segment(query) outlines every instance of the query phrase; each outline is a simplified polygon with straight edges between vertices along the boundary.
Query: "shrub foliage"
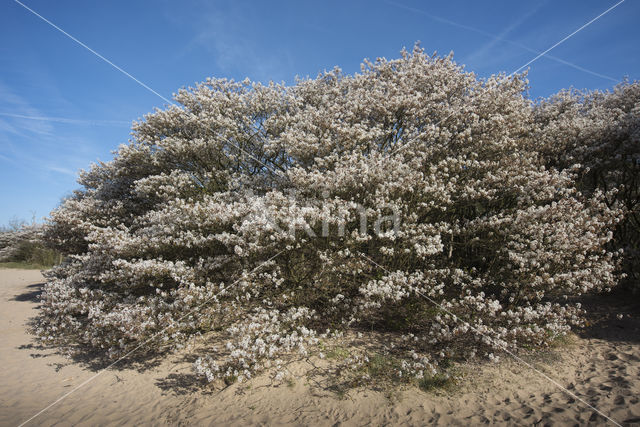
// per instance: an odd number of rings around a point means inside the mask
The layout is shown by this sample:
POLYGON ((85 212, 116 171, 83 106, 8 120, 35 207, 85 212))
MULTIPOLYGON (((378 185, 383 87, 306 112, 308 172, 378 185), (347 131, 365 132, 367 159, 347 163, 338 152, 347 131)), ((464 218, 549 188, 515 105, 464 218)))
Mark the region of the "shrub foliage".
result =
POLYGON ((561 167, 551 163, 540 148, 543 133, 545 149, 555 144, 553 131, 541 132, 543 118, 556 122, 555 101, 539 110, 525 96, 527 81, 523 75, 477 78, 447 57, 427 56, 419 47, 397 59, 363 63, 361 74, 344 75, 338 68, 290 86, 211 79, 175 94, 177 104, 150 114, 134 125, 132 141, 120 147, 112 161, 94 165, 80 177, 82 188, 51 214, 47 238, 68 256, 68 262, 52 270, 44 293, 39 332, 46 341, 105 349, 115 358, 140 345, 152 353, 176 346, 192 335, 215 331, 218 345, 196 363, 196 370, 211 380, 249 377, 256 371, 279 364, 287 355, 312 351, 320 339, 351 329, 395 334, 401 340, 394 355, 396 376, 434 376, 443 360, 490 356, 501 349, 543 345, 581 321, 581 312, 572 297, 616 284, 617 252, 607 249, 614 226, 623 218, 609 186, 582 193, 575 183, 581 169, 570 161, 561 167))

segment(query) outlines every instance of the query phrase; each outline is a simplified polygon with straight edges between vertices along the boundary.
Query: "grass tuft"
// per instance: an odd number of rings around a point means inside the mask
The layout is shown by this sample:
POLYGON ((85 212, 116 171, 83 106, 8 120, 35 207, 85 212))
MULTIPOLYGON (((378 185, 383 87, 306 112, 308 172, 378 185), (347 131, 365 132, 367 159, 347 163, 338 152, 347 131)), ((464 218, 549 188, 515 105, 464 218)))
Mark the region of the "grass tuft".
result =
POLYGON ((421 390, 426 391, 432 391, 438 389, 442 389, 449 386, 453 383, 452 377, 448 375, 441 374, 437 374, 432 376, 423 378, 418 381, 418 386, 421 390))

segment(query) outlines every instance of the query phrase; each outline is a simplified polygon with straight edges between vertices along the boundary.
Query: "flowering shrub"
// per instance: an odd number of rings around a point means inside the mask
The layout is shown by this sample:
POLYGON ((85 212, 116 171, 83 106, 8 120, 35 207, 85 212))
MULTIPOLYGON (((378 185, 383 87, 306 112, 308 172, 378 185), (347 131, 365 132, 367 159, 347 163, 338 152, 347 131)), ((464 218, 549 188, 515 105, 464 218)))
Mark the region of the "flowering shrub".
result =
POLYGON ((417 48, 398 59, 364 63, 361 73, 347 76, 337 69, 289 86, 212 79, 174 95, 177 105, 149 115, 134 125, 132 142, 120 147, 112 161, 95 165, 80 175, 81 190, 51 214, 47 238, 68 255, 68 262, 52 271, 44 291, 39 333, 53 343, 104 348, 115 358, 140 345, 152 353, 183 343, 189 336, 214 331, 219 345, 212 346, 212 356, 199 359, 195 370, 210 380, 246 378, 261 369, 280 366, 288 355, 311 352, 321 340, 328 340, 348 328, 398 334, 403 344, 395 347, 399 376, 433 376, 443 359, 493 356, 499 349, 543 345, 581 321, 580 309, 568 298, 615 285, 616 255, 604 249, 621 212, 607 205, 608 192, 595 191, 585 197, 574 186, 575 170, 549 168, 535 148, 537 124, 532 104, 524 97, 525 77, 497 75, 481 80, 466 72, 450 58, 430 57, 417 48))
POLYGON ((637 289, 640 276, 640 175, 640 82, 622 82, 611 92, 587 92, 572 90, 563 91, 536 106, 535 114, 538 127, 538 143, 548 165, 563 169, 579 163, 578 188, 586 194, 592 194, 597 191, 616 190, 609 192, 605 202, 610 206, 621 206, 625 212, 624 220, 619 223, 614 233, 613 249, 624 249, 624 270, 629 276, 629 283, 637 289))

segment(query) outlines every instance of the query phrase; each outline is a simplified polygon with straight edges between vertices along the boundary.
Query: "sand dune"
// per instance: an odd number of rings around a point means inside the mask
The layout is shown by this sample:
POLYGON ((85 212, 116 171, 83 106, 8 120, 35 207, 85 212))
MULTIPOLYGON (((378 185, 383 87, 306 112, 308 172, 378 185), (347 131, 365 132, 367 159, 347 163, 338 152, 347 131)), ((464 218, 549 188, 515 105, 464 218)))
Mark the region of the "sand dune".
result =
MULTIPOLYGON (((399 390, 391 399, 383 392, 356 390, 341 398, 314 385, 304 374, 311 367, 302 361, 288 368, 299 378, 295 383, 275 385, 264 375, 248 384, 235 384, 223 390, 211 390, 203 387, 192 375, 189 358, 186 353, 171 355, 158 365, 141 372, 123 368, 103 371, 95 378, 30 421, 28 425, 127 425, 131 424, 266 425, 375 425, 394 424, 417 425, 433 424, 452 425, 474 425, 482 423, 513 425, 588 425, 613 424, 530 368, 513 360, 506 359, 499 364, 465 367, 468 374, 455 390, 433 394, 414 389, 399 390)), ((640 425, 640 321, 637 307, 618 305, 625 315, 620 320, 601 304, 593 304, 595 313, 601 320, 593 327, 564 346, 528 362, 563 386, 619 423, 625 425, 640 425)), ((25 324, 37 313, 37 298, 43 279, 39 272, 19 270, 0 270, 0 360, 2 367, 0 386, 0 425, 17 425, 27 420, 58 399, 98 373, 53 352, 36 348, 25 324)))

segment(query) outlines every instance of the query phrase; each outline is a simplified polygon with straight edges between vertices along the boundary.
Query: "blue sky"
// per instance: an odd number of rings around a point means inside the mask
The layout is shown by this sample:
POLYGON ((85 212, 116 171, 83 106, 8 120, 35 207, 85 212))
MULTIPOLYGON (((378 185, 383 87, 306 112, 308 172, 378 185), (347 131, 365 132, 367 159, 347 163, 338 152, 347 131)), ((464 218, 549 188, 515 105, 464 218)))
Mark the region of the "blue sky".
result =
MULTIPOLYGON (((608 0, 544 1, 413 1, 409 0, 331 1, 135 1, 69 1, 21 0, 23 3, 122 68, 167 99, 178 89, 212 77, 293 82, 296 76, 313 76, 338 64, 346 73, 357 72, 363 58, 396 58, 403 47, 411 48, 418 39, 427 52, 437 51, 445 55, 454 50, 455 60, 481 76, 503 71, 511 73, 616 3, 608 0)), ((65 36, 12 0, 3 0, 0 6, 0 226, 13 218, 41 219, 76 187, 77 171, 98 160, 109 160, 117 146, 128 141, 131 121, 167 103, 65 36)), ((530 97, 547 96, 565 87, 607 89, 627 75, 631 80, 640 79, 640 0, 628 0, 529 66, 530 97)))

